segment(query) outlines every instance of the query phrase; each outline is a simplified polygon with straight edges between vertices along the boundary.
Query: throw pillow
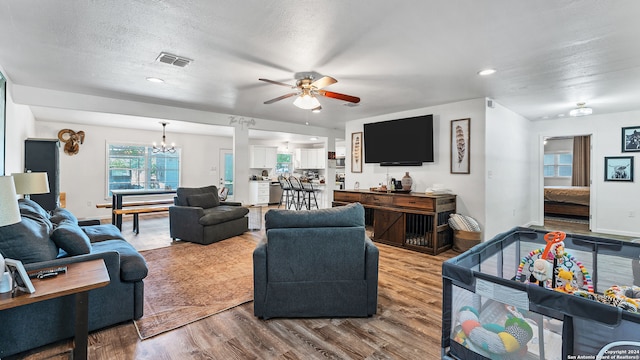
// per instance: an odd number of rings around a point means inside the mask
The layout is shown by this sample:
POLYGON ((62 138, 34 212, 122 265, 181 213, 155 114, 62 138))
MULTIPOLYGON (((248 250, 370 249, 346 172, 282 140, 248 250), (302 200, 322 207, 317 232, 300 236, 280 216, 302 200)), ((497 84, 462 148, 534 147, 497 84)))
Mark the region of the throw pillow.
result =
POLYGON ((89 238, 81 228, 75 223, 69 220, 63 220, 57 226, 52 235, 52 239, 56 245, 65 251, 70 256, 89 254, 91 250, 91 246, 89 238))
POLYGON ((91 243, 101 242, 102 241, 118 239, 121 240, 126 240, 122 235, 119 229, 115 226, 111 224, 102 224, 100 225, 82 226, 81 228, 86 234, 89 238, 91 243))
POLYGON ((53 224, 58 224, 62 221, 64 220, 68 220, 74 223, 78 223, 78 220, 71 212, 64 208, 59 208, 59 207, 54 210, 53 211, 50 220, 53 224))
POLYGON ((450 227, 455 230, 458 230, 474 232, 480 232, 480 227, 476 220, 470 217, 459 214, 451 214, 448 222, 450 227))
POLYGON ((196 194, 187 196, 187 201, 189 206, 200 207, 205 209, 215 207, 220 205, 220 201, 216 193, 206 193, 202 194, 196 194))
POLYGON ((49 234, 53 231, 53 225, 50 220, 50 216, 48 212, 44 209, 37 203, 32 200, 28 199, 19 199, 18 201, 20 213, 23 218, 29 218, 35 220, 40 223, 46 226, 49 234))
POLYGON ((41 219, 35 219, 23 215, 20 223, 0 227, 0 252, 4 257, 19 260, 25 264, 30 263, 52 260, 58 256, 58 249, 56 245, 49 237, 49 226, 41 219))

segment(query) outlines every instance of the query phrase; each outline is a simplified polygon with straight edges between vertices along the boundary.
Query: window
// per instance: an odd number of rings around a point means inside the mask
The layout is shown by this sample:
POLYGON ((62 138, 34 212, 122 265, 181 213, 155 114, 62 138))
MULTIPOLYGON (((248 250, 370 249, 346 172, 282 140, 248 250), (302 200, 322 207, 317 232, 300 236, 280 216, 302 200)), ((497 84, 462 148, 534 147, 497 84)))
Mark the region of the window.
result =
POLYGON ((572 177, 572 163, 573 153, 545 153, 544 156, 544 177, 572 177))
POLYGON ((277 155, 276 170, 276 174, 281 175, 291 173, 292 155, 293 154, 287 154, 279 153, 277 155))
POLYGON ((132 145, 108 144, 108 185, 107 192, 110 197, 111 190, 122 189, 175 189, 179 186, 180 172, 180 148, 174 153, 158 153, 154 154, 151 146, 132 145))

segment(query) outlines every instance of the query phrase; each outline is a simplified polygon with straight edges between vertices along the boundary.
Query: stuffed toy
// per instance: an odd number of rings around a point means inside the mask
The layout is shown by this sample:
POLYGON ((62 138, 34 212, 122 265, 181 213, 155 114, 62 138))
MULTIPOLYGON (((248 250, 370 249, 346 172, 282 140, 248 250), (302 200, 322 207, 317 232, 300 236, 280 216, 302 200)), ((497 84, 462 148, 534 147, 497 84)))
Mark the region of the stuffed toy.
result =
POLYGON ((479 320, 480 316, 477 310, 470 306, 463 306, 459 311, 458 318, 462 331, 458 334, 454 340, 469 348, 474 351, 479 350, 487 352, 491 359, 510 359, 512 355, 519 358, 527 352, 527 343, 533 338, 533 332, 530 326, 524 319, 517 317, 509 317, 505 322, 504 326, 491 323, 481 324, 479 320))

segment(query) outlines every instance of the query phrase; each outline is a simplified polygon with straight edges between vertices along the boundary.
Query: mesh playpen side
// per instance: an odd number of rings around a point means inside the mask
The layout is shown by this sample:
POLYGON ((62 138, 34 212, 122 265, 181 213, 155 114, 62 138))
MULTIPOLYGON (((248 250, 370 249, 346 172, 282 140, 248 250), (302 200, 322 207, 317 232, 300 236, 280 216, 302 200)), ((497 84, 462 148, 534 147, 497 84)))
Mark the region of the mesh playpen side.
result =
MULTIPOLYGON (((548 232, 523 228, 514 228, 470 249, 466 252, 443 263, 442 359, 575 359, 580 357, 596 359, 640 359, 640 316, 632 306, 623 307, 623 302, 616 304, 606 304, 593 300, 603 298, 603 294, 616 286, 636 289, 640 282, 639 264, 640 244, 602 238, 570 234, 564 239, 564 254, 558 257, 558 268, 574 276, 575 294, 584 293, 592 298, 588 298, 550 289, 545 282, 532 283, 531 278, 522 274, 532 255, 536 256, 546 244, 544 237, 548 232)), ((631 306, 634 299, 628 299, 631 306)))

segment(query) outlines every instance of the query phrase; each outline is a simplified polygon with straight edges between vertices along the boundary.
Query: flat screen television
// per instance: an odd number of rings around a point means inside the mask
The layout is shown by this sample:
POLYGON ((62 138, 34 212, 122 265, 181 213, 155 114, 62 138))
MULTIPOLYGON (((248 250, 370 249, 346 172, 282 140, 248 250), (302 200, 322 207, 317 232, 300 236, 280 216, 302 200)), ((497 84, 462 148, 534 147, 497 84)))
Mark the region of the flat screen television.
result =
POLYGON ((419 166, 426 162, 434 162, 433 129, 433 114, 414 117, 364 124, 364 163, 378 163, 382 166, 419 166))

